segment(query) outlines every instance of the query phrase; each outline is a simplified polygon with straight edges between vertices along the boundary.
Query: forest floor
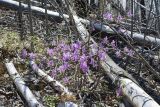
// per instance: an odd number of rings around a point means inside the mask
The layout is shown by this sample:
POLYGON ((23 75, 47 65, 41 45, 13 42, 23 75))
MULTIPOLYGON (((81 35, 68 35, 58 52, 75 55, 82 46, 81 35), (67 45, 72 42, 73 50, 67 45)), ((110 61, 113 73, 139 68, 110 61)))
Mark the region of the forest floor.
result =
MULTIPOLYGON (((38 48, 37 52, 38 51, 39 51, 44 47, 40 47, 45 44, 43 44, 43 39, 40 37, 33 37, 26 35, 27 39, 22 41, 19 35, 19 32, 18 27, 16 21, 16 12, 14 11, 3 8, 4 9, 0 9, 0 13, 2 13, 0 16, 0 53, 1 51, 0 58, 1 62, 0 63, 0 106, 3 107, 23 107, 26 105, 23 98, 22 97, 16 88, 13 82, 9 76, 7 72, 7 70, 5 66, 5 59, 8 59, 13 62, 18 72, 22 77, 28 86, 34 94, 40 103, 47 107, 55 107, 58 102, 62 100, 60 96, 56 93, 54 91, 46 82, 42 81, 41 82, 41 78, 37 77, 30 68, 27 64, 22 64, 16 55, 16 51, 20 51, 21 50, 25 47, 30 48, 30 45, 33 38, 36 42, 35 43, 38 48)), ((108 85, 107 87, 107 84, 111 84, 108 82, 104 82, 105 84, 106 90, 103 92, 85 92, 83 93, 88 95, 88 97, 89 103, 87 104, 86 102, 86 105, 90 105, 90 106, 95 104, 100 107, 102 106, 102 107, 106 105, 113 107, 117 107, 118 105, 118 100, 116 96, 115 89, 113 85, 108 85), (100 94, 105 97, 98 99, 100 98, 96 95, 100 93, 100 94), (98 100, 103 99, 105 100, 100 101, 98 100)), ((69 89, 73 90, 74 87, 69 86, 69 89)))
MULTIPOLYGON (((0 11, 0 66, 0 106, 3 107, 24 107, 25 105, 24 99, 21 96, 17 90, 13 82, 7 73, 7 69, 5 67, 5 59, 8 59, 14 63, 18 72, 23 78, 27 85, 32 91, 38 100, 40 102, 47 107, 55 107, 58 102, 63 100, 49 85, 49 84, 43 81, 36 75, 34 73, 27 64, 22 64, 18 58, 17 57, 17 51, 19 52, 21 50, 26 46, 29 50, 31 46, 31 41, 35 40, 34 41, 34 44, 39 54, 44 47, 42 47, 46 45, 44 41, 45 41, 44 37, 38 35, 42 35, 43 29, 39 29, 41 30, 37 33, 36 37, 30 37, 28 33, 29 29, 27 24, 24 29, 27 39, 22 41, 20 35, 19 37, 20 33, 18 26, 16 12, 5 8, 1 8, 0 11)), ((156 80, 151 73, 146 72, 145 73, 146 69, 145 66, 141 71, 141 73, 136 69, 140 62, 135 60, 135 59, 126 58, 122 59, 116 58, 113 54, 113 52, 108 53, 110 54, 114 61, 118 64, 123 68, 133 75, 134 78, 139 82, 140 86, 160 104, 160 81, 156 80)), ((90 106, 95 104, 99 107, 105 107, 105 105, 107 105, 111 107, 118 107, 120 99, 116 94, 116 88, 105 74, 100 72, 96 77, 104 75, 103 76, 102 80, 101 85, 97 85, 101 88, 96 90, 92 91, 86 90, 81 91, 81 94, 83 94, 86 96, 84 104, 88 105, 85 107, 90 107, 90 106), (100 87, 103 83, 103 87, 102 88, 100 87)), ((70 90, 76 93, 78 91, 77 90, 69 84, 65 84, 70 90)), ((59 28, 63 26, 64 25, 58 24, 54 30, 59 28)), ((152 56, 153 55, 157 56, 159 52, 155 51, 154 50, 152 56)), ((35 18, 36 22, 40 22, 37 25, 41 23, 43 21, 35 18)), ((25 19, 28 16, 24 15, 24 20, 26 21, 28 19, 25 19)), ((62 33, 62 31, 57 31, 56 34, 62 33)), ((59 77, 59 81, 63 82, 59 77)), ((78 98, 76 102, 80 102, 78 98)), ((54 25, 54 23, 52 24, 50 25, 54 25)))

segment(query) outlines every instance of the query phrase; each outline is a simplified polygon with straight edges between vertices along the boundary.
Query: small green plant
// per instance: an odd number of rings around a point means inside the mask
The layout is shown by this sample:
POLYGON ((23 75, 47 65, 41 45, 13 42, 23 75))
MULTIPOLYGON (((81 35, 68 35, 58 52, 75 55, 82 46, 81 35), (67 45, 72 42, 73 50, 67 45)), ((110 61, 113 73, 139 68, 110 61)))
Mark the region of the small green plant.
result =
POLYGON ((57 103, 59 102, 59 98, 56 96, 50 95, 46 95, 44 96, 44 100, 45 102, 47 107, 56 107, 57 103))

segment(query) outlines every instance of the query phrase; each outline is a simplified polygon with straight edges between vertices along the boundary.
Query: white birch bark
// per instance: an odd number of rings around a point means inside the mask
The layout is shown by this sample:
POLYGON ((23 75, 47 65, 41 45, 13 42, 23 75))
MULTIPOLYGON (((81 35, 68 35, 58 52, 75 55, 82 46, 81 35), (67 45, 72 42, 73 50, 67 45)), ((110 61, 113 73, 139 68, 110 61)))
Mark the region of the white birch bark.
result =
POLYGON ((38 67, 34 61, 30 61, 30 64, 33 71, 39 76, 43 78, 46 82, 51 84, 51 86, 61 93, 65 93, 71 95, 73 94, 67 90, 69 89, 64 86, 59 82, 54 79, 45 73, 40 69, 38 67))
POLYGON ((135 107, 160 107, 158 103, 155 102, 153 98, 152 98, 142 89, 136 84, 132 81, 129 79, 125 78, 121 78, 119 79, 120 87, 122 90, 122 94, 123 94, 128 97, 129 100, 133 103, 135 107))
POLYGON ((126 10, 126 0, 119 0, 124 10, 126 10))
POLYGON ((20 75, 18 73, 16 69, 13 64, 14 63, 7 63, 5 64, 8 72, 10 76, 14 82, 14 83, 16 86, 16 87, 18 90, 22 95, 26 101, 29 107, 43 107, 36 99, 34 95, 32 94, 31 90, 27 87, 25 83, 22 79, 20 75))
MULTIPOLYGON (((30 61, 30 63, 31 67, 36 74, 42 78, 48 83, 49 83, 51 87, 52 87, 56 90, 62 94, 67 94, 69 96, 73 96, 73 93, 72 93, 68 90, 69 89, 64 86, 59 82, 54 79, 45 73, 40 69, 38 67, 35 63, 34 61, 30 61)), ((68 102, 70 101, 66 102, 60 102, 58 106, 59 107, 78 107, 78 105, 72 102, 68 102)))

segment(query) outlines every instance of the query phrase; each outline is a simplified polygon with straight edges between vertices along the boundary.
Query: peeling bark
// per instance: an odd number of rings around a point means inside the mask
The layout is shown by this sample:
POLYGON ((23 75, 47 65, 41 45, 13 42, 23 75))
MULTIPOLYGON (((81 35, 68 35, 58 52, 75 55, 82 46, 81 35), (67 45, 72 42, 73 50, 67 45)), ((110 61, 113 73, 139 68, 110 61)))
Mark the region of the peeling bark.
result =
POLYGON ((26 86, 25 82, 23 81, 21 77, 18 73, 16 69, 13 64, 14 63, 7 63, 5 64, 8 72, 10 76, 14 82, 14 83, 16 86, 16 87, 18 90, 22 95, 26 101, 28 105, 28 107, 45 107, 43 106, 37 101, 35 97, 32 93, 30 89, 26 86))
MULTIPOLYGON (((67 96, 75 97, 72 92, 69 91, 68 88, 67 88, 64 86, 59 82, 54 79, 45 73, 40 69, 38 67, 35 63, 36 62, 30 61, 30 65, 34 72, 39 76, 45 80, 43 81, 45 81, 52 87, 61 94, 61 95, 66 94, 67 96)), ((72 102, 66 101, 68 102, 63 102, 59 103, 58 107, 78 107, 78 105, 72 102)), ((69 100, 73 100, 71 99, 66 99, 69 100)), ((67 97, 69 98, 71 97, 67 97)))

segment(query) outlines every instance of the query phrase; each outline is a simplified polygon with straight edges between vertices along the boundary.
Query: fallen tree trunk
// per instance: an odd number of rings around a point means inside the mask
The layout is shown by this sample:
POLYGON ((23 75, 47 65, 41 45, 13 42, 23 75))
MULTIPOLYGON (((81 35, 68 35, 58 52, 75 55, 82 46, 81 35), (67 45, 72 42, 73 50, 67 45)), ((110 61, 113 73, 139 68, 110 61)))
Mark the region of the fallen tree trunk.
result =
MULTIPOLYGON (((130 79, 126 78, 122 77, 124 78, 116 79, 116 80, 120 82, 120 88, 124 89, 122 90, 124 94, 125 95, 129 98, 130 102, 137 107, 160 107, 150 96, 143 91, 143 89, 142 89, 132 81, 130 79), (133 94, 133 96, 132 96, 129 94, 128 93, 133 91, 133 89, 137 90, 134 92, 137 92, 133 94), (144 97, 147 98, 148 98, 153 101, 147 102, 146 101, 148 100, 144 100, 144 97), (130 98, 134 98, 135 96, 139 100, 134 100, 130 98), (142 96, 140 95, 145 96, 143 97, 139 97, 138 98, 137 95, 142 96), (129 85, 131 81, 132 85, 129 85)), ((121 68, 115 63, 114 63, 110 57, 106 54, 106 59, 105 61, 101 61, 101 65, 107 73, 112 80, 115 81, 116 75, 117 77, 118 72, 126 73, 126 71, 121 68), (113 72, 117 74, 112 74, 113 72)), ((68 5, 68 7, 69 11, 72 16, 73 19, 75 23, 75 27, 76 27, 79 33, 84 41, 88 41, 89 43, 88 39, 89 41, 89 35, 90 37, 89 33, 84 26, 80 21, 77 16, 76 13, 69 4, 70 3, 66 3, 67 1, 64 3, 68 5)), ((97 46, 96 42, 91 38, 90 39, 93 43, 93 44, 97 46)), ((94 52, 94 49, 91 50, 94 52)))
POLYGON ((51 77, 45 73, 40 69, 38 67, 34 61, 30 61, 30 64, 32 69, 37 75, 41 77, 48 83, 50 83, 51 86, 56 90, 61 93, 72 94, 71 91, 70 93, 66 87, 65 87, 59 82, 55 80, 51 77))
MULTIPOLYGON (((19 2, 12 0, 0 0, 0 5, 4 5, 9 7, 12 8, 16 9, 21 8, 23 10, 29 10, 29 8, 27 4, 21 3, 21 7, 19 6, 19 2)), ((45 9, 39 7, 33 6, 31 6, 31 10, 34 12, 44 15, 45 13, 45 9)), ((59 17, 61 20, 62 16, 57 12, 51 11, 52 10, 47 10, 47 14, 50 16, 54 17, 58 19, 59 17)), ((68 17, 69 19, 69 16, 64 14, 63 13, 63 17, 67 17, 66 18, 68 17)))
MULTIPOLYGON (((142 41, 147 43, 151 43, 155 45, 160 45, 160 39, 155 37, 148 36, 144 37, 144 34, 137 33, 133 33, 133 37, 132 38, 137 41, 139 42, 143 42, 142 41)), ((88 25, 92 25, 94 26, 96 30, 102 31, 107 33, 116 34, 110 27, 101 23, 91 22, 89 20, 81 19, 83 18, 78 18, 80 21, 81 22, 88 25)), ((69 17, 69 16, 65 14, 62 14, 62 15, 57 12, 51 11, 52 10, 47 10, 47 14, 52 17, 54 17, 60 20, 63 18, 64 16, 64 18, 68 19, 69 17), (63 15, 63 17, 62 16, 63 15)), ((17 8, 19 8, 19 2, 11 0, 0 0, 0 4, 3 5, 7 5, 17 8)), ((39 7, 33 6, 31 6, 31 10, 33 11, 44 15, 45 13, 45 9, 39 7)), ((122 33, 123 33, 125 37, 127 37, 131 38, 131 31, 126 30, 122 29, 122 33)), ((28 10, 28 5, 22 3, 21 5, 23 6, 20 8, 28 10)))
MULTIPOLYGON (((30 61, 30 65, 33 70, 37 75, 41 77, 48 83, 50 83, 48 84, 52 87, 62 95, 64 94, 68 96, 68 98, 75 97, 73 94, 74 93, 72 93, 68 90, 69 89, 64 86, 59 82, 54 79, 45 73, 40 69, 38 67, 35 63, 34 61, 30 61)), ((57 107, 78 107, 78 105, 72 102, 71 101, 70 103, 71 99, 66 99, 70 101, 59 103, 59 106, 57 107)))
POLYGON ((133 102, 134 106, 137 107, 160 107, 153 99, 154 98, 152 98, 142 89, 136 84, 132 81, 130 79, 124 78, 120 78, 119 80, 119 84, 123 95, 126 96, 127 96, 128 99, 133 102))
POLYGON ((8 73, 14 82, 14 83, 16 86, 16 87, 18 90, 22 95, 26 101, 28 105, 28 107, 43 107, 36 99, 34 95, 32 94, 31 90, 27 87, 25 83, 22 79, 20 75, 18 73, 16 69, 13 64, 14 63, 7 63, 5 64, 8 71, 8 73))

